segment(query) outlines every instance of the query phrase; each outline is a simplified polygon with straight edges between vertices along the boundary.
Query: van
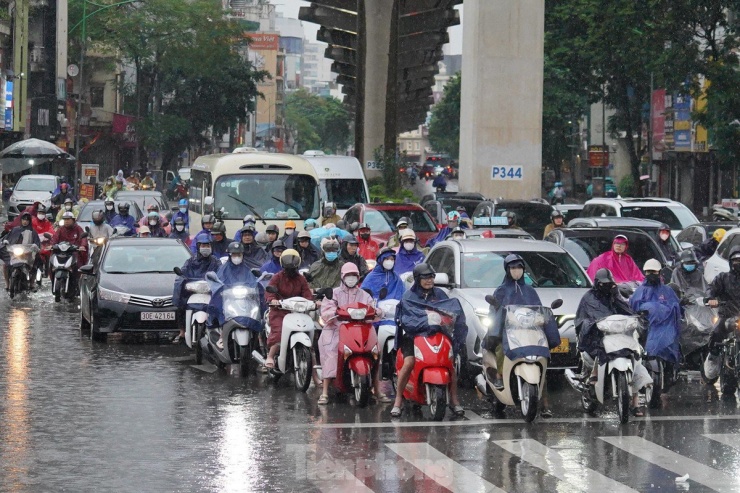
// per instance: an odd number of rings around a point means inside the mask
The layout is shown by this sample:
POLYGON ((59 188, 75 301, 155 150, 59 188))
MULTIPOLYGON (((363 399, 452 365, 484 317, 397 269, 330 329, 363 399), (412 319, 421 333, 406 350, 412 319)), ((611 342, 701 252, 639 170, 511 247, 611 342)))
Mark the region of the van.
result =
POLYGON ((320 151, 306 151, 303 156, 314 168, 320 182, 320 195, 322 203, 333 202, 336 207, 338 216, 343 216, 350 207, 357 203, 369 203, 369 192, 367 182, 361 164, 355 157, 347 156, 334 156, 326 155, 320 151))

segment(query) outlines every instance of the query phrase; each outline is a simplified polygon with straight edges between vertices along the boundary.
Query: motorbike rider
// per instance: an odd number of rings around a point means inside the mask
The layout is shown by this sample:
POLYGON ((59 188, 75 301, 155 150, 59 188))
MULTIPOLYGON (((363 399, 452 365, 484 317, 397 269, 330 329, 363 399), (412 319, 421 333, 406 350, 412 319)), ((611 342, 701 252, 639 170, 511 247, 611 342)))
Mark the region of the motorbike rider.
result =
POLYGON ((459 226, 451 231, 450 239, 455 240, 462 240, 466 238, 466 234, 464 230, 459 226))
POLYGON ((386 246, 390 248, 394 248, 400 246, 401 242, 400 237, 400 232, 406 229, 411 229, 411 221, 406 217, 401 217, 396 224, 396 231, 389 239, 386 246))
POLYGON ((227 255, 227 247, 233 240, 226 237, 226 225, 221 221, 216 221, 213 225, 210 232, 213 240, 212 244, 213 250, 213 255, 219 258, 223 257, 227 255))
POLYGON ((644 280, 644 276, 630 255, 626 253, 629 243, 627 237, 623 235, 616 235, 613 241, 611 250, 600 255, 593 259, 587 270, 589 277, 593 280, 596 272, 602 268, 607 268, 612 274, 616 283, 620 283, 634 281, 641 282, 644 280))
MULTIPOLYGON (((40 248, 40 241, 39 236, 33 227, 31 213, 24 210, 20 215, 20 225, 13 228, 3 242, 9 245, 16 245, 20 244, 27 245, 32 244, 40 248)), ((2 254, 3 266, 3 272, 6 286, 6 290, 9 290, 9 276, 10 254, 5 247, 2 254)))
MULTIPOLYGON (((340 322, 336 319, 338 308, 347 306, 353 303, 361 303, 369 306, 373 304, 373 297, 359 287, 360 273, 356 265, 349 261, 341 267, 341 285, 333 290, 333 298, 322 301, 321 310, 321 317, 326 322, 321 332, 318 343, 323 379, 323 392, 318 401, 319 406, 329 404, 329 388, 332 381, 337 377, 338 363, 338 351, 340 322)), ((377 372, 373 378, 377 402, 388 403, 392 401, 381 392, 377 372)), ((378 318, 383 317, 380 309, 376 308, 378 318)))
POLYGON ((447 182, 447 181, 442 172, 439 172, 433 181, 432 186, 432 187, 442 192, 446 192, 447 182))
MULTIPOLYGON (((395 341, 395 348, 403 354, 403 366, 398 372, 397 392, 391 414, 395 418, 400 417, 403 403, 403 390, 407 384, 415 364, 414 349, 414 337, 429 334, 428 330, 422 331, 403 324, 404 314, 408 312, 413 304, 435 305, 442 303, 449 306, 450 310, 458 315, 456 319, 452 337, 453 353, 459 354, 464 345, 468 329, 463 311, 456 299, 450 299, 441 289, 434 286, 435 271, 428 263, 422 263, 414 267, 413 272, 414 283, 410 289, 404 293, 397 307, 396 318, 399 322, 396 330, 395 341), (457 309, 452 308, 456 302, 457 309)), ((449 389, 451 408, 456 416, 460 417, 464 415, 464 410, 460 404, 457 393, 457 376, 453 367, 449 389)))
POLYGON ((294 248, 297 236, 296 227, 296 222, 293 220, 287 220, 285 226, 284 235, 280 238, 286 246, 288 248, 294 248))
POLYGON ((374 299, 378 299, 381 291, 384 287, 387 292, 385 299, 395 299, 400 300, 405 290, 404 284, 399 275, 394 272, 396 257, 396 252, 390 248, 384 247, 378 254, 376 258, 376 266, 367 275, 363 281, 361 287, 370 291, 374 299))
POLYGON ((182 217, 178 217, 174 219, 174 226, 168 238, 180 239, 188 248, 191 244, 191 240, 187 231, 185 222, 182 217))
POLYGON ((719 244, 726 234, 726 230, 722 228, 719 228, 713 232, 712 236, 700 244, 699 246, 695 247, 695 252, 698 260, 702 263, 714 255, 719 244))
POLYGON ((675 261, 678 254, 673 245, 671 241, 671 231, 670 227, 666 224, 661 224, 659 228, 659 234, 657 243, 663 253, 665 257, 668 261, 675 261))
POLYGON ((396 257, 396 261, 394 270, 399 276, 413 270, 416 265, 422 263, 425 257, 423 253, 417 248, 417 242, 415 233, 411 229, 407 229, 400 232, 401 234, 401 245, 398 249, 396 257))
POLYGON ((565 190, 564 190, 562 182, 557 181, 559 182, 555 182, 554 187, 549 194, 551 198, 551 204, 555 205, 556 204, 563 204, 566 194, 565 190))
POLYGON ((269 351, 265 364, 266 368, 275 368, 275 356, 278 350, 282 335, 283 318, 290 313, 280 308, 279 300, 295 297, 302 297, 311 301, 313 295, 306 279, 298 271, 301 261, 300 255, 294 249, 286 249, 280 257, 280 264, 283 269, 271 278, 269 285, 277 288, 277 293, 266 293, 265 297, 270 306, 268 321, 271 331, 267 340, 267 344, 269 351))
POLYGON ((282 266, 280 262, 280 258, 284 251, 286 250, 285 245, 281 240, 277 240, 272 243, 270 254, 270 259, 263 264, 260 268, 261 272, 266 273, 270 273, 275 274, 282 270, 282 266))
POLYGON ((692 249, 688 249, 683 251, 679 254, 678 261, 679 264, 673 271, 670 282, 678 286, 683 294, 690 292, 702 295, 707 292, 708 286, 704 278, 704 271, 703 266, 699 263, 692 249))
POLYGON ((260 269, 265 262, 269 259, 267 252, 255 242, 256 231, 253 225, 247 224, 237 233, 241 233, 240 240, 244 250, 243 254, 245 264, 252 268, 256 268, 260 269))
POLYGON ((339 242, 334 238, 328 237, 321 240, 321 246, 323 258, 313 263, 309 269, 310 283, 312 289, 317 289, 334 288, 340 285, 341 279, 341 268, 344 263, 339 257, 339 251, 340 247, 339 242))
POLYGON ((256 230, 256 221, 253 215, 246 215, 243 219, 243 228, 236 232, 233 240, 240 243, 241 239, 242 231, 244 227, 250 226, 252 230, 256 230))
POLYGON ((117 192, 128 190, 127 189, 124 185, 124 182, 122 178, 117 177, 115 180, 115 184, 114 188, 110 189, 107 195, 108 198, 114 198, 117 192))
POLYGON ((267 238, 267 243, 265 247, 265 251, 269 253, 271 250, 272 243, 278 240, 279 234, 279 230, 278 226, 274 225, 268 225, 265 231, 267 238))
POLYGON ((37 202, 36 213, 35 217, 32 217, 32 224, 34 229, 40 238, 44 233, 54 234, 54 226, 51 221, 48 220, 47 213, 47 209, 41 204, 37 202))
POLYGON ((99 196, 99 198, 105 198, 109 197, 109 195, 115 187, 114 176, 109 176, 111 177, 108 177, 103 185, 102 192, 99 196))
POLYGON ((342 242, 340 254, 340 259, 346 263, 352 263, 357 266, 360 273, 360 278, 363 279, 367 274, 369 270, 366 260, 358 253, 359 246, 359 242, 353 235, 349 235, 342 242))
POLYGON ((133 236, 136 234, 137 226, 135 219, 129 213, 130 205, 126 202, 118 204, 118 214, 115 216, 110 224, 114 229, 119 226, 122 226, 128 229, 125 236, 133 236))
POLYGON ((185 230, 188 231, 189 229, 189 220, 188 203, 187 199, 180 199, 178 206, 178 210, 173 214, 172 219, 173 222, 179 218, 183 220, 185 226, 185 230))
POLYGON ((77 260, 71 277, 74 282, 75 288, 79 286, 78 282, 79 278, 78 267, 87 264, 88 257, 84 232, 81 227, 77 224, 73 213, 67 212, 62 215, 63 226, 57 229, 52 239, 52 246, 56 245, 62 242, 66 241, 77 247, 77 260))
POLYGON ((546 226, 543 234, 543 238, 547 236, 551 232, 555 229, 565 228, 564 219, 562 212, 556 209, 551 212, 551 223, 546 226))
POLYGON ((300 267, 301 269, 308 268, 315 262, 320 259, 321 255, 317 248, 311 243, 311 236, 309 232, 305 231, 301 231, 297 236, 297 240, 294 249, 299 252, 302 261, 300 267))
POLYGON ((65 181, 60 184, 60 191, 51 198, 51 204, 57 208, 61 208, 67 199, 71 199, 74 204, 75 200, 73 194, 69 186, 65 181))
POLYGON ((92 224, 89 228, 89 239, 94 240, 98 238, 109 238, 114 234, 114 229, 110 225, 105 223, 105 216, 104 211, 99 209, 92 212, 92 224))
POLYGON ((314 218, 309 218, 304 221, 304 230, 306 231, 310 231, 319 227, 317 222, 314 218))
POLYGON ((70 212, 74 214, 76 219, 79 214, 79 208, 75 207, 73 199, 68 197, 64 201, 63 205, 58 212, 55 218, 55 223, 59 223, 62 218, 62 214, 66 212, 70 212))
POLYGON ((168 236, 166 231, 161 222, 161 218, 158 212, 152 211, 147 214, 147 218, 146 219, 148 228, 149 228, 151 237, 164 238, 168 236))
POLYGON ((450 211, 447 215, 447 225, 441 229, 437 235, 429 239, 426 244, 427 249, 433 246, 438 242, 446 240, 451 234, 453 230, 459 227, 461 218, 460 213, 456 211, 450 211))
POLYGON ((725 326, 725 321, 729 318, 736 316, 740 313, 740 246, 733 246, 729 255, 730 272, 720 272, 714 279, 709 286, 707 294, 709 299, 708 304, 711 308, 719 307, 718 314, 719 317, 712 334, 710 342, 710 352, 715 356, 720 353, 718 344, 726 338, 728 330, 725 326), (719 302, 724 302, 721 306, 719 302))
POLYGON ((330 223, 336 225, 338 221, 342 218, 336 214, 336 205, 332 202, 327 202, 324 208, 321 220, 321 226, 325 226, 330 223))
MULTIPOLYGON (((196 237, 203 233, 207 233, 210 235, 211 230, 213 226, 216 221, 215 216, 211 214, 204 214, 201 219, 202 230, 195 235, 196 237)), ((196 247, 194 241, 190 247, 192 255, 196 253, 196 247)))
POLYGON ((104 203, 104 208, 105 222, 111 225, 112 219, 116 216, 115 205, 114 201, 110 199, 106 199, 104 203))
POLYGON ((152 176, 152 171, 147 171, 144 178, 141 181, 140 185, 140 189, 145 190, 156 190, 156 184, 152 176))
POLYGON ((361 256, 367 260, 375 259, 380 249, 379 245, 371 237, 371 228, 366 222, 359 225, 357 233, 359 244, 359 252, 361 256))
POLYGON ((148 238, 152 237, 151 231, 149 227, 145 225, 139 227, 137 237, 142 238, 148 238))
POLYGON ((516 213, 512 211, 507 211, 502 214, 502 216, 507 218, 508 224, 507 228, 510 229, 522 230, 522 228, 518 225, 518 221, 516 213))

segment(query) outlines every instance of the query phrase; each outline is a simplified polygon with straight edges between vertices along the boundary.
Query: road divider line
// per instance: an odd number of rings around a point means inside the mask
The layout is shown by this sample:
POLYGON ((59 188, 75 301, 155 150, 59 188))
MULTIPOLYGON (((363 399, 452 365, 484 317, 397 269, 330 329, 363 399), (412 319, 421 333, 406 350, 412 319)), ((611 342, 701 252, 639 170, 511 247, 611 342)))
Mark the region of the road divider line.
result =
POLYGON ((375 493, 365 483, 354 475, 347 465, 355 462, 335 458, 325 453, 321 453, 319 445, 289 444, 287 448, 288 453, 296 458, 295 481, 300 482, 306 479, 312 483, 323 493, 344 493, 348 492, 359 493, 375 493))
POLYGON ((559 451, 550 448, 533 439, 523 439, 519 440, 499 440, 492 442, 524 461, 542 470, 560 480, 568 483, 584 491, 600 491, 612 493, 637 493, 637 491, 598 472, 584 466, 576 461, 564 458, 559 451))
POLYGON ((703 434, 703 436, 731 447, 740 450, 740 434, 703 434))
POLYGON ((426 443, 390 443, 385 446, 411 464, 437 483, 453 493, 480 493, 484 492, 491 493, 505 493, 505 491, 482 478, 465 467, 451 459, 438 450, 426 443))
POLYGON ((598 438, 637 457, 672 472, 678 476, 688 474, 691 480, 720 492, 737 491, 740 487, 740 478, 736 479, 720 471, 688 458, 643 438, 635 436, 624 436, 622 437, 600 437, 598 438))

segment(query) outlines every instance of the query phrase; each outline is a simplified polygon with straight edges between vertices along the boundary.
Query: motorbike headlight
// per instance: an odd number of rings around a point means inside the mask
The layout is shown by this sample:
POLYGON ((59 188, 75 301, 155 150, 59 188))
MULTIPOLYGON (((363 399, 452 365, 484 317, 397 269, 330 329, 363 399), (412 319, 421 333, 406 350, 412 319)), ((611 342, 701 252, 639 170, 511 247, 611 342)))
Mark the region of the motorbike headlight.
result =
POLYGON ((24 252, 24 250, 22 247, 18 246, 12 248, 12 253, 17 256, 21 256, 24 252))
POLYGON ((210 294, 210 289, 206 281, 194 281, 186 283, 185 288, 189 292, 201 294, 210 294))
POLYGON ((422 361, 424 360, 423 355, 420 349, 415 344, 414 349, 414 356, 416 360, 422 361))
POLYGON ((103 245, 105 242, 105 237, 100 237, 94 240, 97 245, 103 245))
POLYGON ((367 309, 362 308, 364 309, 354 308, 356 309, 349 309, 347 310, 352 320, 364 320, 367 314, 367 309))
POLYGON ((235 287, 231 289, 235 297, 245 297, 247 294, 247 288, 245 287, 235 287))
POLYGON ((489 329, 493 327, 493 319, 489 315, 489 311, 485 309, 476 309, 475 312, 477 317, 478 317, 481 324, 484 328, 489 329))
POLYGON ((98 295, 101 300, 117 302, 125 304, 129 303, 130 295, 128 294, 122 293, 110 290, 103 288, 98 288, 98 295))

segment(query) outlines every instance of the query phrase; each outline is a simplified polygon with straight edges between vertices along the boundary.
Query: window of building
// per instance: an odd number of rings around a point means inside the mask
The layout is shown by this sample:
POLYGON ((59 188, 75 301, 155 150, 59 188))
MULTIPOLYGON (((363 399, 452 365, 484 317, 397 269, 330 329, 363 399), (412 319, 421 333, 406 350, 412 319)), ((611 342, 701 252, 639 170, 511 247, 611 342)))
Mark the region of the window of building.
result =
POLYGON ((91 107, 96 108, 102 108, 104 105, 104 93, 105 85, 99 85, 97 86, 90 86, 90 101, 91 107))

